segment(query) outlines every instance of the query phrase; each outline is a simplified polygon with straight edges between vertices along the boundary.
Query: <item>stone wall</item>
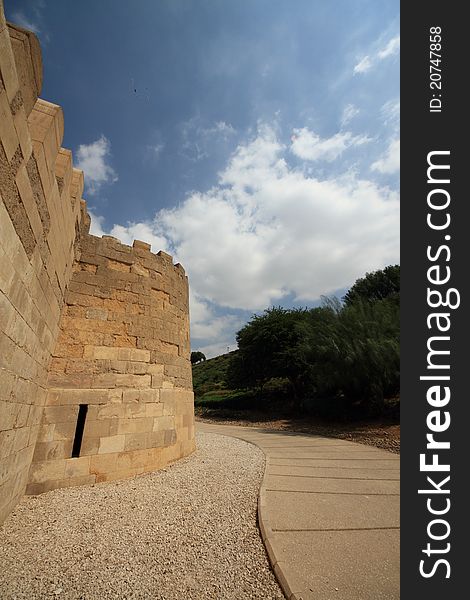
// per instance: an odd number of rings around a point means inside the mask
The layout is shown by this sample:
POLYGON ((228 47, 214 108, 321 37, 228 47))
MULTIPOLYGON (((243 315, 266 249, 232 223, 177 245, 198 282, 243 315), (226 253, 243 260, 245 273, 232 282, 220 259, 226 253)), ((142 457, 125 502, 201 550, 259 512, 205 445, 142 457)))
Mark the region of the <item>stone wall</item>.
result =
POLYGON ((187 279, 181 266, 173 264, 171 257, 165 253, 151 254, 149 245, 137 240, 131 248, 108 236, 101 238, 82 233, 80 240, 80 258, 76 261, 60 323, 60 332, 50 365, 47 387, 46 405, 34 455, 27 493, 39 493, 57 487, 104 481, 153 470, 194 450, 193 400, 190 359, 187 279), (72 456, 80 404, 87 407, 79 456, 72 456))
POLYGON ((58 487, 123 477, 158 468, 194 450, 194 426, 189 344, 188 283, 183 269, 164 253, 152 254, 147 244, 136 241, 132 249, 109 237, 98 238, 88 234, 89 220, 82 197, 83 173, 73 168, 71 152, 62 148, 63 117, 61 108, 38 98, 42 79, 41 55, 38 41, 32 33, 6 23, 0 5, 0 522, 6 517, 24 492, 37 493, 58 487))

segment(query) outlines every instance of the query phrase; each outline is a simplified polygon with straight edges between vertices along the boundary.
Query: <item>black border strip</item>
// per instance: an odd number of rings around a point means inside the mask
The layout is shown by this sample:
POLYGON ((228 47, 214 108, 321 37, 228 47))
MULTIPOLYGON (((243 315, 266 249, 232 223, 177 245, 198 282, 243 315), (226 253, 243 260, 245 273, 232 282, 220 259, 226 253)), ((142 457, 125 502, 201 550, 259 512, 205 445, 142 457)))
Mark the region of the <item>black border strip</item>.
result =
MULTIPOLYGON (((468 169, 466 163, 468 152, 464 147, 468 120, 464 106, 467 102, 464 91, 468 69, 461 57, 468 35, 468 27, 457 2, 429 1, 425 3, 401 3, 401 247, 402 301, 401 324, 402 371, 401 394, 402 442, 401 501, 401 599, 451 599, 460 597, 466 586, 467 525, 465 512, 468 501, 465 492, 470 421, 468 392, 465 387, 465 372, 469 370, 467 342, 466 301, 468 297, 467 228, 466 214, 470 203, 464 184, 468 169), (427 417, 434 409, 427 400, 427 391, 431 385, 449 385, 451 397, 447 405, 439 408, 442 420, 447 410, 451 419, 450 427, 434 437, 450 443, 450 449, 438 451, 439 461, 450 465, 450 472, 420 472, 420 454, 427 453, 426 462, 431 462, 434 450, 426 450, 427 417), (448 209, 434 212, 434 219, 443 218, 448 211, 452 222, 446 230, 434 230, 427 225, 428 193, 433 187, 446 189, 451 199, 448 209), (430 90, 430 43, 431 27, 441 28, 441 89, 430 90), (450 165, 450 183, 435 184, 427 182, 428 152, 449 150, 449 155, 440 155, 439 160, 450 165), (460 295, 460 307, 431 309, 427 300, 427 287, 443 291, 454 287, 460 295), (427 343, 430 337, 441 334, 451 339, 432 342, 451 352, 440 356, 434 361, 449 365, 451 369, 429 369, 427 343), (430 330, 425 319, 431 312, 449 312, 451 325, 447 333, 437 333, 435 322, 430 330), (449 536, 441 541, 430 539, 427 531, 430 521, 440 518, 448 521, 450 528, 449 536), (451 279, 446 284, 430 285, 427 274, 429 267, 438 264, 444 274, 448 265, 451 279), (431 476, 442 489, 450 489, 450 494, 418 494, 418 489, 433 489, 426 476, 431 476), (442 102, 441 112, 429 112, 433 92, 442 102), (419 380, 421 375, 450 375, 450 381, 419 380), (444 248, 434 262, 426 256, 428 245, 434 257, 440 246, 449 246, 449 261, 444 248), (430 514, 427 503, 429 497, 432 509, 441 510, 447 507, 447 497, 451 503, 448 512, 440 516, 430 514), (420 563, 424 558, 423 571, 435 573, 427 579, 420 574, 420 563), (445 562, 435 565, 439 558, 448 561, 449 571, 445 562), (445 484, 439 484, 449 474, 451 479, 445 484), (424 554, 429 542, 433 552, 424 554), (448 552, 434 553, 448 548, 448 552)), ((447 533, 446 524, 434 523, 430 531, 437 536, 447 533)))

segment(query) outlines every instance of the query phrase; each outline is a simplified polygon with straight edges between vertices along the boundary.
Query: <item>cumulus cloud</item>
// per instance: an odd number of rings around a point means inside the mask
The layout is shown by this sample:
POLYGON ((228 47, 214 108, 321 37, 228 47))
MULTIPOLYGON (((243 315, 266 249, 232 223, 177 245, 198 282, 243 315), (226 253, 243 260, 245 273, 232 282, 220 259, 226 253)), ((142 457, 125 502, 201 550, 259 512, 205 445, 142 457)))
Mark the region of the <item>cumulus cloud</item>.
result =
POLYGON ((169 253, 169 242, 163 235, 159 235, 151 224, 143 222, 139 223, 131 223, 126 226, 120 225, 114 225, 108 234, 121 240, 124 244, 131 245, 134 240, 139 240, 144 241, 150 244, 153 252, 156 253, 161 250, 165 252, 169 253))
POLYGON ((88 209, 88 213, 91 219, 90 234, 100 237, 106 234, 105 230, 103 228, 104 221, 104 217, 99 215, 95 214, 93 210, 88 209))
POLYGON ((118 178, 116 173, 109 163, 111 146, 109 141, 103 134, 99 139, 89 144, 83 144, 79 146, 76 154, 77 168, 84 171, 86 188, 88 194, 93 195, 97 193, 103 184, 110 184, 116 182, 118 178))
POLYGON ((400 168, 400 139, 392 139, 389 144, 384 154, 376 161, 371 165, 371 169, 383 174, 392 174, 398 172, 400 168))
POLYGON ((368 71, 384 60, 399 53, 400 47, 400 36, 398 35, 389 40, 384 46, 380 48, 373 54, 362 57, 354 67, 353 72, 355 74, 361 74, 368 71))
POLYGON ((208 357, 215 356, 227 352, 227 348, 234 350, 236 346, 235 332, 242 327, 246 320, 239 315, 229 314, 217 315, 214 305, 203 299, 196 293, 191 285, 190 294, 191 334, 192 347, 201 351, 208 357))
POLYGON ((335 160, 349 147, 361 145, 371 140, 366 136, 354 136, 349 132, 339 132, 328 138, 323 138, 305 127, 300 129, 294 129, 292 140, 291 151, 298 157, 302 159, 311 161, 322 160, 330 162, 335 160))
POLYGON ((347 287, 366 272, 397 262, 399 250, 399 205, 397 192, 349 173, 334 179, 320 179, 306 174, 303 169, 291 166, 287 160, 289 147, 281 144, 273 128, 261 126, 255 138, 238 147, 219 176, 218 184, 204 193, 194 192, 176 208, 159 210, 152 222, 133 224, 126 227, 115 225, 110 233, 129 243, 134 236, 152 242, 154 250, 167 248, 184 266, 190 278, 192 335, 202 352, 227 351, 222 347, 234 345, 234 333, 242 324, 240 310, 259 311, 289 296, 301 302, 315 301, 322 295, 347 287))

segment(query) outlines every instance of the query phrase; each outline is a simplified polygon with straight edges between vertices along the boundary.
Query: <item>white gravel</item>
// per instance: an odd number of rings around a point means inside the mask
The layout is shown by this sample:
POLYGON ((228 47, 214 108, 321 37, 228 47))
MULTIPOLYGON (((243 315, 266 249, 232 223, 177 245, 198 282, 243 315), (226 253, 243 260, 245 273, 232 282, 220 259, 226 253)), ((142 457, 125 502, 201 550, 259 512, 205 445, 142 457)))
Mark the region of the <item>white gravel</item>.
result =
POLYGON ((0 529, 0 599, 33 599, 40 598, 73 599, 148 599, 157 600, 252 599, 267 600, 284 598, 269 565, 256 523, 257 492, 264 469, 264 455, 258 448, 237 439, 201 432, 197 437, 198 450, 195 454, 160 471, 123 481, 57 490, 35 497, 25 497, 0 529))

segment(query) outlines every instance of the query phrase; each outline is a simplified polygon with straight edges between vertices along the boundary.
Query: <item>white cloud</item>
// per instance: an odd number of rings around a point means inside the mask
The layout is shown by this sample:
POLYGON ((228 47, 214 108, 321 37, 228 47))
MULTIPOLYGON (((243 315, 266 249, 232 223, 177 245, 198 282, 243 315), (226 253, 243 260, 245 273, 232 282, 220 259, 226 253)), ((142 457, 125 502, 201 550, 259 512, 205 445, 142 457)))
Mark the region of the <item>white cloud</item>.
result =
POLYGON ((366 136, 354 136, 349 132, 339 132, 328 138, 322 138, 305 127, 300 129, 294 129, 292 138, 291 151, 299 158, 310 161, 323 160, 330 162, 336 160, 348 147, 361 145, 371 140, 366 136))
POLYGON ((241 317, 233 314, 226 314, 217 316, 213 307, 206 301, 199 297, 191 285, 190 292, 191 334, 192 347, 201 351, 208 357, 219 355, 227 351, 227 346, 233 351, 237 345, 235 337, 235 332, 242 327, 245 322, 241 317))
POLYGON ((400 140, 398 139, 391 140, 387 149, 381 157, 371 165, 371 169, 379 172, 383 174, 392 174, 398 172, 400 168, 400 140))
POLYGON ((76 154, 77 164, 77 168, 84 171, 85 181, 88 194, 93 195, 97 193, 103 184, 111 184, 118 180, 117 174, 108 162, 110 157, 110 142, 103 134, 99 139, 89 144, 83 144, 79 146, 76 154))
POLYGON ((334 179, 318 179, 305 173, 303 169, 289 166, 287 147, 281 144, 272 128, 263 126, 253 140, 239 146, 220 175, 218 184, 204 193, 192 193, 178 208, 159 210, 152 222, 132 224, 127 227, 115 225, 110 233, 128 243, 135 237, 152 242, 154 250, 168 248, 183 265, 190 279, 192 336, 199 350, 213 353, 226 351, 226 346, 234 346, 234 333, 243 323, 234 309, 261 310, 291 295, 300 302, 315 301, 321 296, 349 286, 365 273, 399 261, 399 202, 397 193, 350 173, 334 179))
POLYGON ((124 244, 131 245, 134 240, 140 240, 151 244, 152 250, 155 253, 161 250, 165 252, 170 253, 169 251, 168 240, 162 235, 157 234, 151 224, 143 222, 144 223, 131 223, 126 226, 118 225, 114 225, 109 234, 121 240, 124 244))
POLYGON ((217 121, 213 127, 203 130, 203 135, 219 134, 224 137, 228 137, 236 133, 236 131, 231 124, 229 124, 224 121, 217 121))
POLYGON ((400 47, 400 36, 397 35, 389 40, 385 46, 379 49, 373 55, 367 55, 360 59, 353 69, 353 74, 361 74, 368 71, 382 61, 399 53, 400 47))
POLYGON ((381 111, 382 117, 385 123, 398 127, 399 123, 400 111, 400 99, 394 99, 387 102, 382 106, 381 111))
POLYGON ((362 73, 366 72, 371 69, 372 65, 372 62, 369 56, 364 56, 355 66, 353 71, 355 75, 357 73, 362 73))
POLYGON ((146 146, 146 157, 151 159, 155 161, 156 159, 157 161, 159 157, 165 146, 165 144, 163 143, 158 143, 154 144, 150 144, 146 146))
POLYGON ((24 14, 20 11, 18 11, 12 14, 12 22, 22 27, 31 31, 36 34, 39 34, 41 30, 38 24, 26 18, 24 14))
POLYGON ((200 116, 195 116, 180 125, 182 155, 192 161, 197 162, 205 158, 208 158, 213 150, 215 143, 227 141, 232 136, 237 133, 231 124, 224 121, 218 121, 209 126, 203 125, 202 120, 200 116))
POLYGON ((357 107, 352 104, 349 104, 344 108, 341 120, 341 124, 343 127, 347 124, 356 116, 360 113, 360 111, 357 107))
POLYGON ((99 216, 95 214, 92 210, 88 209, 88 213, 91 219, 90 234, 100 237, 106 234, 103 228, 104 218, 103 216, 99 216))
POLYGON ((379 60, 383 60, 398 53, 400 49, 400 36, 396 36, 390 40, 384 48, 378 52, 377 56, 379 60))

